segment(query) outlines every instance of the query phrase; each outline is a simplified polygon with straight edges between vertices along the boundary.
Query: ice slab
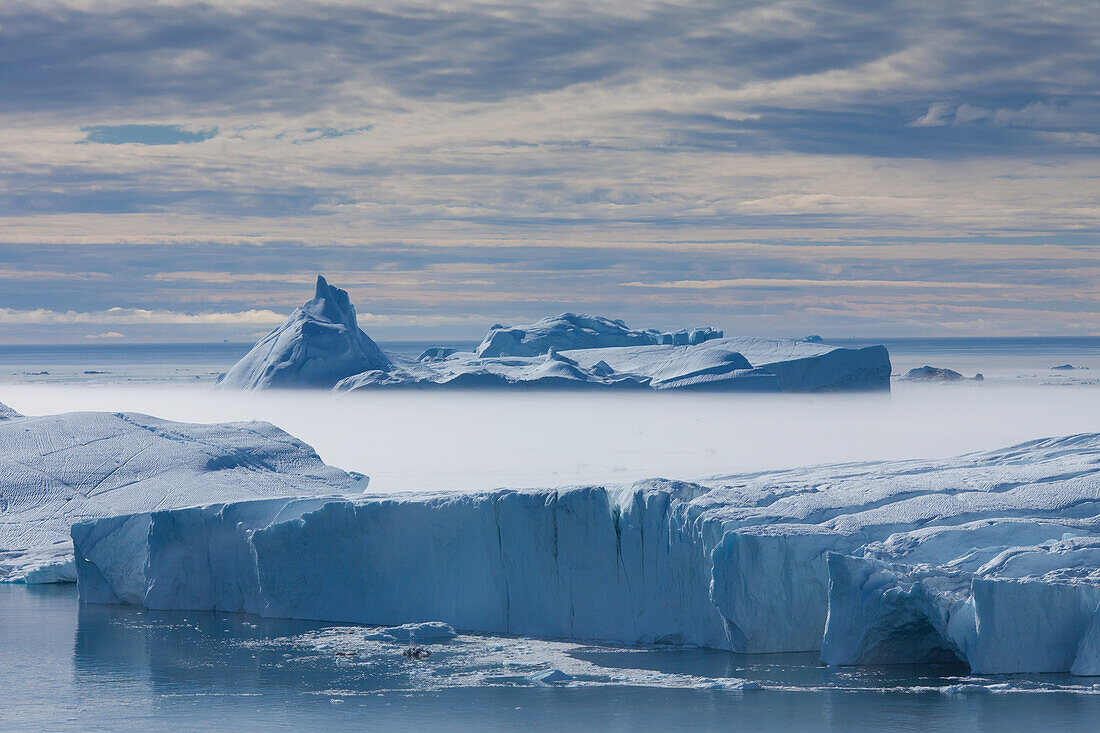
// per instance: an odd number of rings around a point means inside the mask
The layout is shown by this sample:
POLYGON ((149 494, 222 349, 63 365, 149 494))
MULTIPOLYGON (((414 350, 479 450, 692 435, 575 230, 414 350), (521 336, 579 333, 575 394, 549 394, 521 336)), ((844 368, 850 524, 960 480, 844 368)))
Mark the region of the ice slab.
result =
POLYGON ((682 644, 747 652, 820 651, 833 665, 960 659, 977 671, 1063 671, 1096 668, 1094 617, 1100 598, 1100 433, 1037 441, 944 461, 904 461, 823 466, 779 472, 721 477, 697 483, 652 479, 628 486, 392 495, 280 503, 276 513, 269 502, 239 502, 133 514, 74 525, 80 593, 86 602, 140 602, 152 608, 245 611, 271 616, 392 625, 441 620, 459 630, 639 644, 682 644))
POLYGON ((69 530, 72 523, 96 517, 204 503, 215 500, 339 493, 363 488, 365 481, 325 464, 308 445, 267 423, 255 422, 204 425, 173 422, 139 414, 86 412, 0 420, 0 580, 32 582, 75 581, 69 530))

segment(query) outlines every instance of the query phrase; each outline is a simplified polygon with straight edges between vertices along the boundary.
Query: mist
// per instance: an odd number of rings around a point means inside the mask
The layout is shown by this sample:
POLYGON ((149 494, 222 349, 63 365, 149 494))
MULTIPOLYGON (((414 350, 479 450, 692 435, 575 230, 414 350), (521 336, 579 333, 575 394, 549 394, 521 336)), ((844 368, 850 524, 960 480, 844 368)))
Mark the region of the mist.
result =
POLYGON ((1100 389, 1082 387, 1024 386, 963 385, 895 386, 893 394, 761 395, 654 393, 363 392, 348 394, 295 391, 236 392, 201 386, 104 386, 10 385, 0 387, 0 401, 27 415, 82 410, 135 411, 175 420, 199 422, 267 420, 312 445, 327 463, 371 475, 371 491, 554 486, 581 483, 621 483, 654 476, 685 479, 824 463, 887 459, 945 457, 971 451, 1002 447, 1035 438, 1100 431, 1100 389))

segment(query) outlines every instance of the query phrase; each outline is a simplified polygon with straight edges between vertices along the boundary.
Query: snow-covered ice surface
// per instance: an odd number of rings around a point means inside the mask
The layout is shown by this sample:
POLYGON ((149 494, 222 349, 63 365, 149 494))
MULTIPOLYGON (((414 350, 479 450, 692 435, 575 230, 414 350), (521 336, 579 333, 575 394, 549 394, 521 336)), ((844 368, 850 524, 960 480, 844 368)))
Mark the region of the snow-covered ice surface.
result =
POLYGON ((589 486, 552 490, 398 494, 328 502, 250 502, 238 502, 101 519, 73 526, 80 592, 88 602, 135 602, 152 608, 245 611, 268 616, 389 624, 441 621, 463 631, 644 644, 678 644, 755 653, 818 650, 835 665, 960 659, 977 672, 1086 672, 1098 664, 1095 614, 1100 595, 1100 434, 1042 440, 948 460, 863 463, 721 477, 693 483, 653 479, 622 487, 589 486))
POLYGON ((567 313, 520 327, 494 326, 474 353, 444 348, 427 349, 416 359, 383 352, 358 326, 355 311, 346 293, 318 277, 315 297, 293 312, 283 324, 267 335, 219 380, 222 386, 244 389, 279 387, 334 387, 340 392, 379 387, 497 388, 502 387, 652 389, 678 389, 775 392, 780 391, 889 390, 890 364, 885 346, 847 349, 804 340, 760 339, 722 339, 722 332, 709 327, 673 332, 631 330, 623 322, 602 317, 567 313))
POLYGON ((127 512, 154 510, 219 500, 318 494, 334 495, 366 485, 364 481, 323 463, 308 445, 268 423, 256 422, 205 425, 173 422, 135 413, 76 412, 36 417, 22 417, 0 410, 6 417, 0 420, 0 580, 36 582, 75 581, 69 527, 75 521, 127 512))

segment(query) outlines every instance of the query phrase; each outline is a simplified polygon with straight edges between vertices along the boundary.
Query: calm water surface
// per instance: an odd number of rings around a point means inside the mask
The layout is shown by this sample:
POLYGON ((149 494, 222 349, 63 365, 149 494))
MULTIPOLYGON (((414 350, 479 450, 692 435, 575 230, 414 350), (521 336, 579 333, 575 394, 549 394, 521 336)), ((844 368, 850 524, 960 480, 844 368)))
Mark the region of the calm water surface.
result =
POLYGON ((751 692, 635 686, 555 687, 509 682, 426 691, 418 690, 408 663, 395 654, 354 664, 326 655, 305 656, 291 638, 325 627, 321 624, 212 613, 143 611, 132 607, 80 606, 71 587, 0 586, 0 729, 7 731, 60 730, 465 730, 856 730, 860 731, 1094 729, 1100 724, 1100 699, 1088 680, 1069 678, 1005 678, 1021 690, 949 695, 935 689, 959 682, 960 668, 900 667, 860 670, 819 668, 811 655, 750 657, 698 650, 638 651, 587 648, 575 654, 605 666, 717 677, 732 675, 760 680, 767 688, 751 692))

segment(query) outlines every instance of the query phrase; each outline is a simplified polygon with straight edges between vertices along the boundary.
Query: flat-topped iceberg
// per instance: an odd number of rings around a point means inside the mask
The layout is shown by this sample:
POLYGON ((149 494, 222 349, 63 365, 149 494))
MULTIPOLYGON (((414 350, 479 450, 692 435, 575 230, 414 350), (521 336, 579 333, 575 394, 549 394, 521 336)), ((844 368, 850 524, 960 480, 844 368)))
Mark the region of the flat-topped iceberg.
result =
POLYGON ((184 509, 147 511, 75 524, 73 530, 81 597, 88 602, 132 602, 159 609, 202 609, 391 626, 437 620, 463 631, 630 643, 673 643, 749 652, 819 651, 832 664, 907 662, 950 658, 965 661, 977 672, 1069 671, 1096 674, 1100 663, 1100 433, 1039 441, 949 460, 864 463, 722 477, 694 483, 652 479, 628 486, 359 496, 355 498, 228 502, 184 509))
POLYGON ((360 330, 347 294, 319 278, 315 297, 293 313, 286 322, 263 339, 219 381, 224 386, 248 389, 275 387, 330 387, 340 391, 388 387, 494 388, 499 387, 553 388, 676 389, 768 392, 889 389, 890 360, 883 346, 853 349, 824 345, 819 338, 796 340, 752 338, 724 338, 722 331, 709 327, 669 332, 630 329, 621 321, 595 316, 566 313, 523 326, 494 325, 474 353, 442 347, 428 348, 416 360, 384 352, 360 330))
POLYGON ((493 326, 475 352, 478 357, 522 356, 537 356, 553 350, 561 351, 566 350, 655 345, 695 345, 710 339, 723 337, 722 331, 710 327, 670 332, 630 330, 623 321, 582 314, 564 313, 557 316, 542 319, 530 325, 507 327, 497 324, 493 326))
POLYGON ((232 499, 319 494, 334 495, 366 485, 363 479, 324 464, 309 446, 266 422, 250 422, 206 425, 173 422, 139 414, 83 412, 35 417, 10 416, 0 420, 0 580, 32 582, 75 581, 69 527, 75 522, 98 517, 232 499))

